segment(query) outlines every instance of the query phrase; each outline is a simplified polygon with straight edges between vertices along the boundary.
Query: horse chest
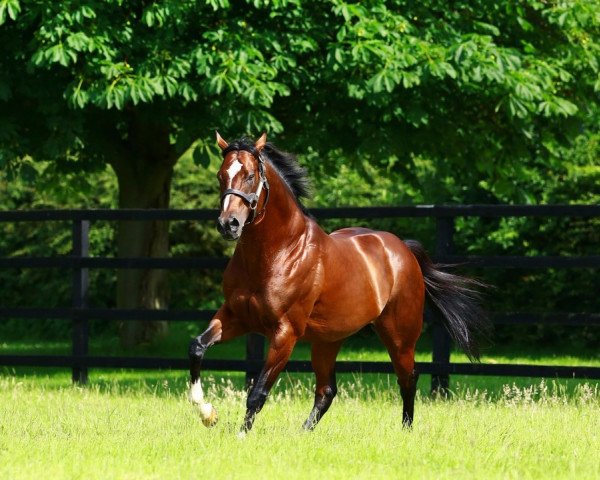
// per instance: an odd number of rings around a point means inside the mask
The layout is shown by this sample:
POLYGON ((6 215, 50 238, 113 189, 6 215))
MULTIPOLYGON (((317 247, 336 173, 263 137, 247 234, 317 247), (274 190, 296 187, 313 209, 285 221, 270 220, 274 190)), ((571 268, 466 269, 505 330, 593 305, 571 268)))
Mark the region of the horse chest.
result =
POLYGON ((314 287, 318 263, 306 259, 308 252, 303 255, 293 257, 282 255, 270 262, 266 268, 250 273, 241 262, 232 263, 226 272, 224 284, 225 296, 232 309, 241 319, 256 320, 260 317, 280 318, 294 309, 297 304, 304 304, 314 287))
POLYGON ((259 318, 263 309, 261 303, 255 294, 246 289, 236 289, 233 294, 229 296, 228 302, 231 309, 237 318, 246 322, 255 320, 259 318))
POLYGON ((252 329, 258 331, 271 329, 284 319, 293 320, 297 317, 299 312, 305 310, 304 300, 306 295, 303 295, 304 289, 298 287, 289 282, 282 282, 276 279, 272 281, 258 286, 253 290, 243 286, 232 289, 230 295, 226 295, 230 308, 237 318, 252 329))
POLYGON ((269 298, 265 298, 265 296, 243 288, 235 290, 229 298, 229 305, 236 318, 248 326, 251 330, 260 332, 272 328, 277 322, 280 315, 276 306, 272 304, 269 298))

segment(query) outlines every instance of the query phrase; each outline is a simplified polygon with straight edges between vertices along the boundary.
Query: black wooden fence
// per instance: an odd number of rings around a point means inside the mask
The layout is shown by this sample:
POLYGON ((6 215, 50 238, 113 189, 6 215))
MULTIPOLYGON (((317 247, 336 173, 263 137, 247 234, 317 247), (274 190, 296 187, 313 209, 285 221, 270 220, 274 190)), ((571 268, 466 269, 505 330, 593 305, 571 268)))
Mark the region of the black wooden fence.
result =
MULTIPOLYGON (((37 211, 0 211, 0 222, 55 221, 68 221, 72 223, 72 254, 68 256, 31 258, 17 257, 0 257, 0 269, 39 268, 62 268, 72 271, 72 308, 0 307, 0 318, 59 318, 73 321, 72 355, 0 355, 0 365, 11 366, 60 367, 71 368, 74 381, 86 383, 90 368, 188 369, 186 358, 164 358, 101 356, 88 356, 88 323, 89 319, 122 320, 208 321, 214 312, 205 310, 178 311, 168 310, 129 310, 89 308, 88 301, 89 269, 154 268, 165 269, 224 268, 227 258, 123 258, 89 257, 88 252, 90 223, 94 221, 163 220, 214 221, 217 215, 215 210, 41 210, 37 211)), ((312 209, 311 213, 319 219, 348 218, 359 219, 423 217, 435 218, 437 226, 435 260, 442 263, 461 263, 484 268, 516 268, 533 269, 564 268, 600 268, 600 255, 578 257, 552 256, 466 256, 454 252, 454 226, 456 217, 600 217, 600 205, 548 206, 470 205, 443 206, 424 205, 422 206, 312 209)), ((451 340, 439 322, 434 322, 432 362, 418 363, 417 368, 421 373, 432 374, 432 389, 447 388, 450 374, 477 375, 588 378, 600 379, 600 367, 578 366, 450 363, 451 340)), ((600 325, 600 313, 550 313, 540 315, 512 313, 493 315, 495 324, 529 324, 546 323, 575 325, 600 325)), ((248 335, 246 359, 236 360, 205 360, 202 367, 207 370, 230 371, 245 371, 248 377, 255 376, 262 366, 265 339, 257 335, 248 335)), ((336 364, 338 372, 394 373, 390 362, 341 361, 336 364)), ((289 361, 286 370, 293 372, 309 372, 311 368, 309 361, 289 361)))

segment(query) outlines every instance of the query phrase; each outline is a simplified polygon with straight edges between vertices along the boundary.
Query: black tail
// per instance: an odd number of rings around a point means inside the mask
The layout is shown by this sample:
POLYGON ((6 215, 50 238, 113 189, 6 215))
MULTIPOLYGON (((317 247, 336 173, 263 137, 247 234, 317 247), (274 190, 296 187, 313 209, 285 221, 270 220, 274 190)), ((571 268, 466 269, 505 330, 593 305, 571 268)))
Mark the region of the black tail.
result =
POLYGON ((405 243, 410 249, 420 265, 426 288, 427 297, 441 314, 444 325, 453 339, 467 355, 472 362, 480 359, 479 340, 489 338, 492 328, 491 323, 481 305, 481 290, 488 286, 476 280, 449 273, 441 270, 442 266, 434 264, 420 243, 413 240, 406 240, 405 243))

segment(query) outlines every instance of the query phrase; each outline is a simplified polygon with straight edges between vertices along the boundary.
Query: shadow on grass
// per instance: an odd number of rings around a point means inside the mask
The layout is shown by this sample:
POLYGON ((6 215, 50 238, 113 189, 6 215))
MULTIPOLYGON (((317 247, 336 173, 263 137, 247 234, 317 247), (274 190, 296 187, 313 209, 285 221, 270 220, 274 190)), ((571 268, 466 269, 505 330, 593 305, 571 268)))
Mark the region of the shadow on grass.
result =
MULTIPOLYGON (((158 395, 167 394, 181 394, 185 393, 188 376, 184 370, 156 370, 90 369, 90 385, 107 392, 118 390, 146 392, 158 395)), ((564 365, 600 365, 596 351, 566 345, 559 351, 550 346, 513 345, 496 345, 485 352, 482 361, 486 363, 522 363, 564 365)), ((131 351, 124 351, 116 338, 106 337, 90 338, 89 354, 93 356, 141 356, 185 358, 190 338, 199 331, 197 325, 179 323, 172 326, 170 334, 159 343, 143 345, 131 351)), ((45 367, 0 367, 0 374, 39 384, 46 388, 64 388, 71 386, 71 378, 69 369, 45 367)), ((459 395, 468 390, 499 392, 507 385, 516 385, 521 388, 540 383, 540 378, 464 376, 451 376, 451 389, 459 395)), ((367 329, 348 339, 340 352, 338 360, 389 361, 387 353, 374 333, 367 329)), ((0 354, 68 355, 70 351, 70 341, 15 341, 0 343, 0 354)), ((339 385, 361 385, 368 390, 397 391, 395 377, 384 374, 338 374, 339 385)), ((217 345, 208 350, 206 359, 242 359, 245 355, 245 337, 221 345, 217 345)), ((205 372, 205 378, 213 378, 215 382, 227 381, 237 390, 244 389, 244 374, 240 372, 205 372)), ((278 388, 292 388, 295 382, 301 382, 313 389, 314 378, 312 374, 283 373, 278 388)), ((431 361, 431 340, 426 331, 417 345, 417 361, 431 361)), ((298 343, 292 356, 294 360, 310 360, 310 344, 298 343)), ((421 396, 429 395, 431 380, 429 375, 422 375, 418 385, 421 396)), ((557 381, 571 392, 585 380, 562 379, 557 381)), ((452 362, 468 362, 466 356, 459 352, 452 352, 452 362)))

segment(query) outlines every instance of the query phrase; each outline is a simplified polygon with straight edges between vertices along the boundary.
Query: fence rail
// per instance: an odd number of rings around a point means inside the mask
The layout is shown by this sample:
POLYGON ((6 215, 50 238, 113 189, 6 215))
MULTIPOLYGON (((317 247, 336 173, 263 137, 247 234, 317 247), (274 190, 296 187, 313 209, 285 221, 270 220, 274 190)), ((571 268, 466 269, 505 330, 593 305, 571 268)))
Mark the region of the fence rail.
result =
MULTIPOLYGON (((415 205, 413 206, 323 208, 310 209, 310 213, 318 219, 335 219, 350 218, 361 219, 413 217, 430 217, 434 218, 447 217, 475 217, 490 218, 513 217, 576 217, 587 218, 600 216, 600 205, 415 205)), ((0 211, 0 222, 35 221, 78 221, 153 220, 207 220, 214 221, 218 215, 217 209, 122 209, 118 210, 108 209, 82 210, 40 210, 22 211, 0 211)))
MULTIPOLYGON (((0 269, 36 268, 59 268, 72 270, 72 308, 0 307, 0 318, 36 319, 41 318, 69 318, 73 323, 72 355, 64 356, 30 355, 0 355, 0 366, 46 366, 72 368, 74 382, 87 382, 89 368, 163 368, 188 369, 187 358, 106 357, 88 355, 88 320, 132 320, 207 321, 215 313, 210 310, 133 310, 88 308, 89 269, 155 268, 160 269, 223 269, 227 262, 227 258, 180 258, 98 258, 89 256, 89 229, 93 221, 132 221, 168 220, 207 221, 216 218, 217 210, 60 210, 0 211, 0 222, 70 221, 72 230, 72 255, 65 256, 29 258, 23 257, 0 257, 0 269)), ((487 205, 424 205, 419 206, 312 209, 311 213, 318 219, 358 219, 427 217, 436 219, 436 246, 434 260, 443 263, 459 263, 480 268, 519 268, 523 269, 572 268, 600 268, 600 255, 580 256, 468 256, 456 254, 454 250, 454 226, 456 217, 502 218, 507 217, 600 217, 600 205, 553 205, 531 206, 487 205)), ((439 322, 434 322, 432 362, 417 364, 418 371, 432 375, 432 389, 447 388, 450 374, 600 378, 600 367, 578 366, 450 363, 451 339, 439 322)), ((578 326, 600 326, 600 313, 548 313, 535 315, 515 312, 492 315, 495 324, 532 324, 547 323, 578 326)), ((257 335, 248 335, 246 358, 242 360, 205 360, 202 367, 208 370, 244 371, 250 377, 261 369, 265 341, 257 335)), ((393 373, 390 362, 358 362, 347 361, 336 363, 338 372, 393 373)), ((285 370, 296 372, 311 372, 310 361, 290 361, 285 370)))
MULTIPOLYGON (((208 309, 198 310, 167 310, 92 308, 50 308, 28 307, 0 307, 0 318, 31 319, 41 318, 52 319, 70 318, 78 316, 96 320, 118 320, 122 321, 133 320, 163 320, 172 322, 183 321, 209 321, 217 311, 208 309)), ((496 313, 491 315, 495 325, 534 324, 543 324, 585 326, 600 325, 600 314, 590 313, 559 313, 541 314, 519 313, 496 313)))

